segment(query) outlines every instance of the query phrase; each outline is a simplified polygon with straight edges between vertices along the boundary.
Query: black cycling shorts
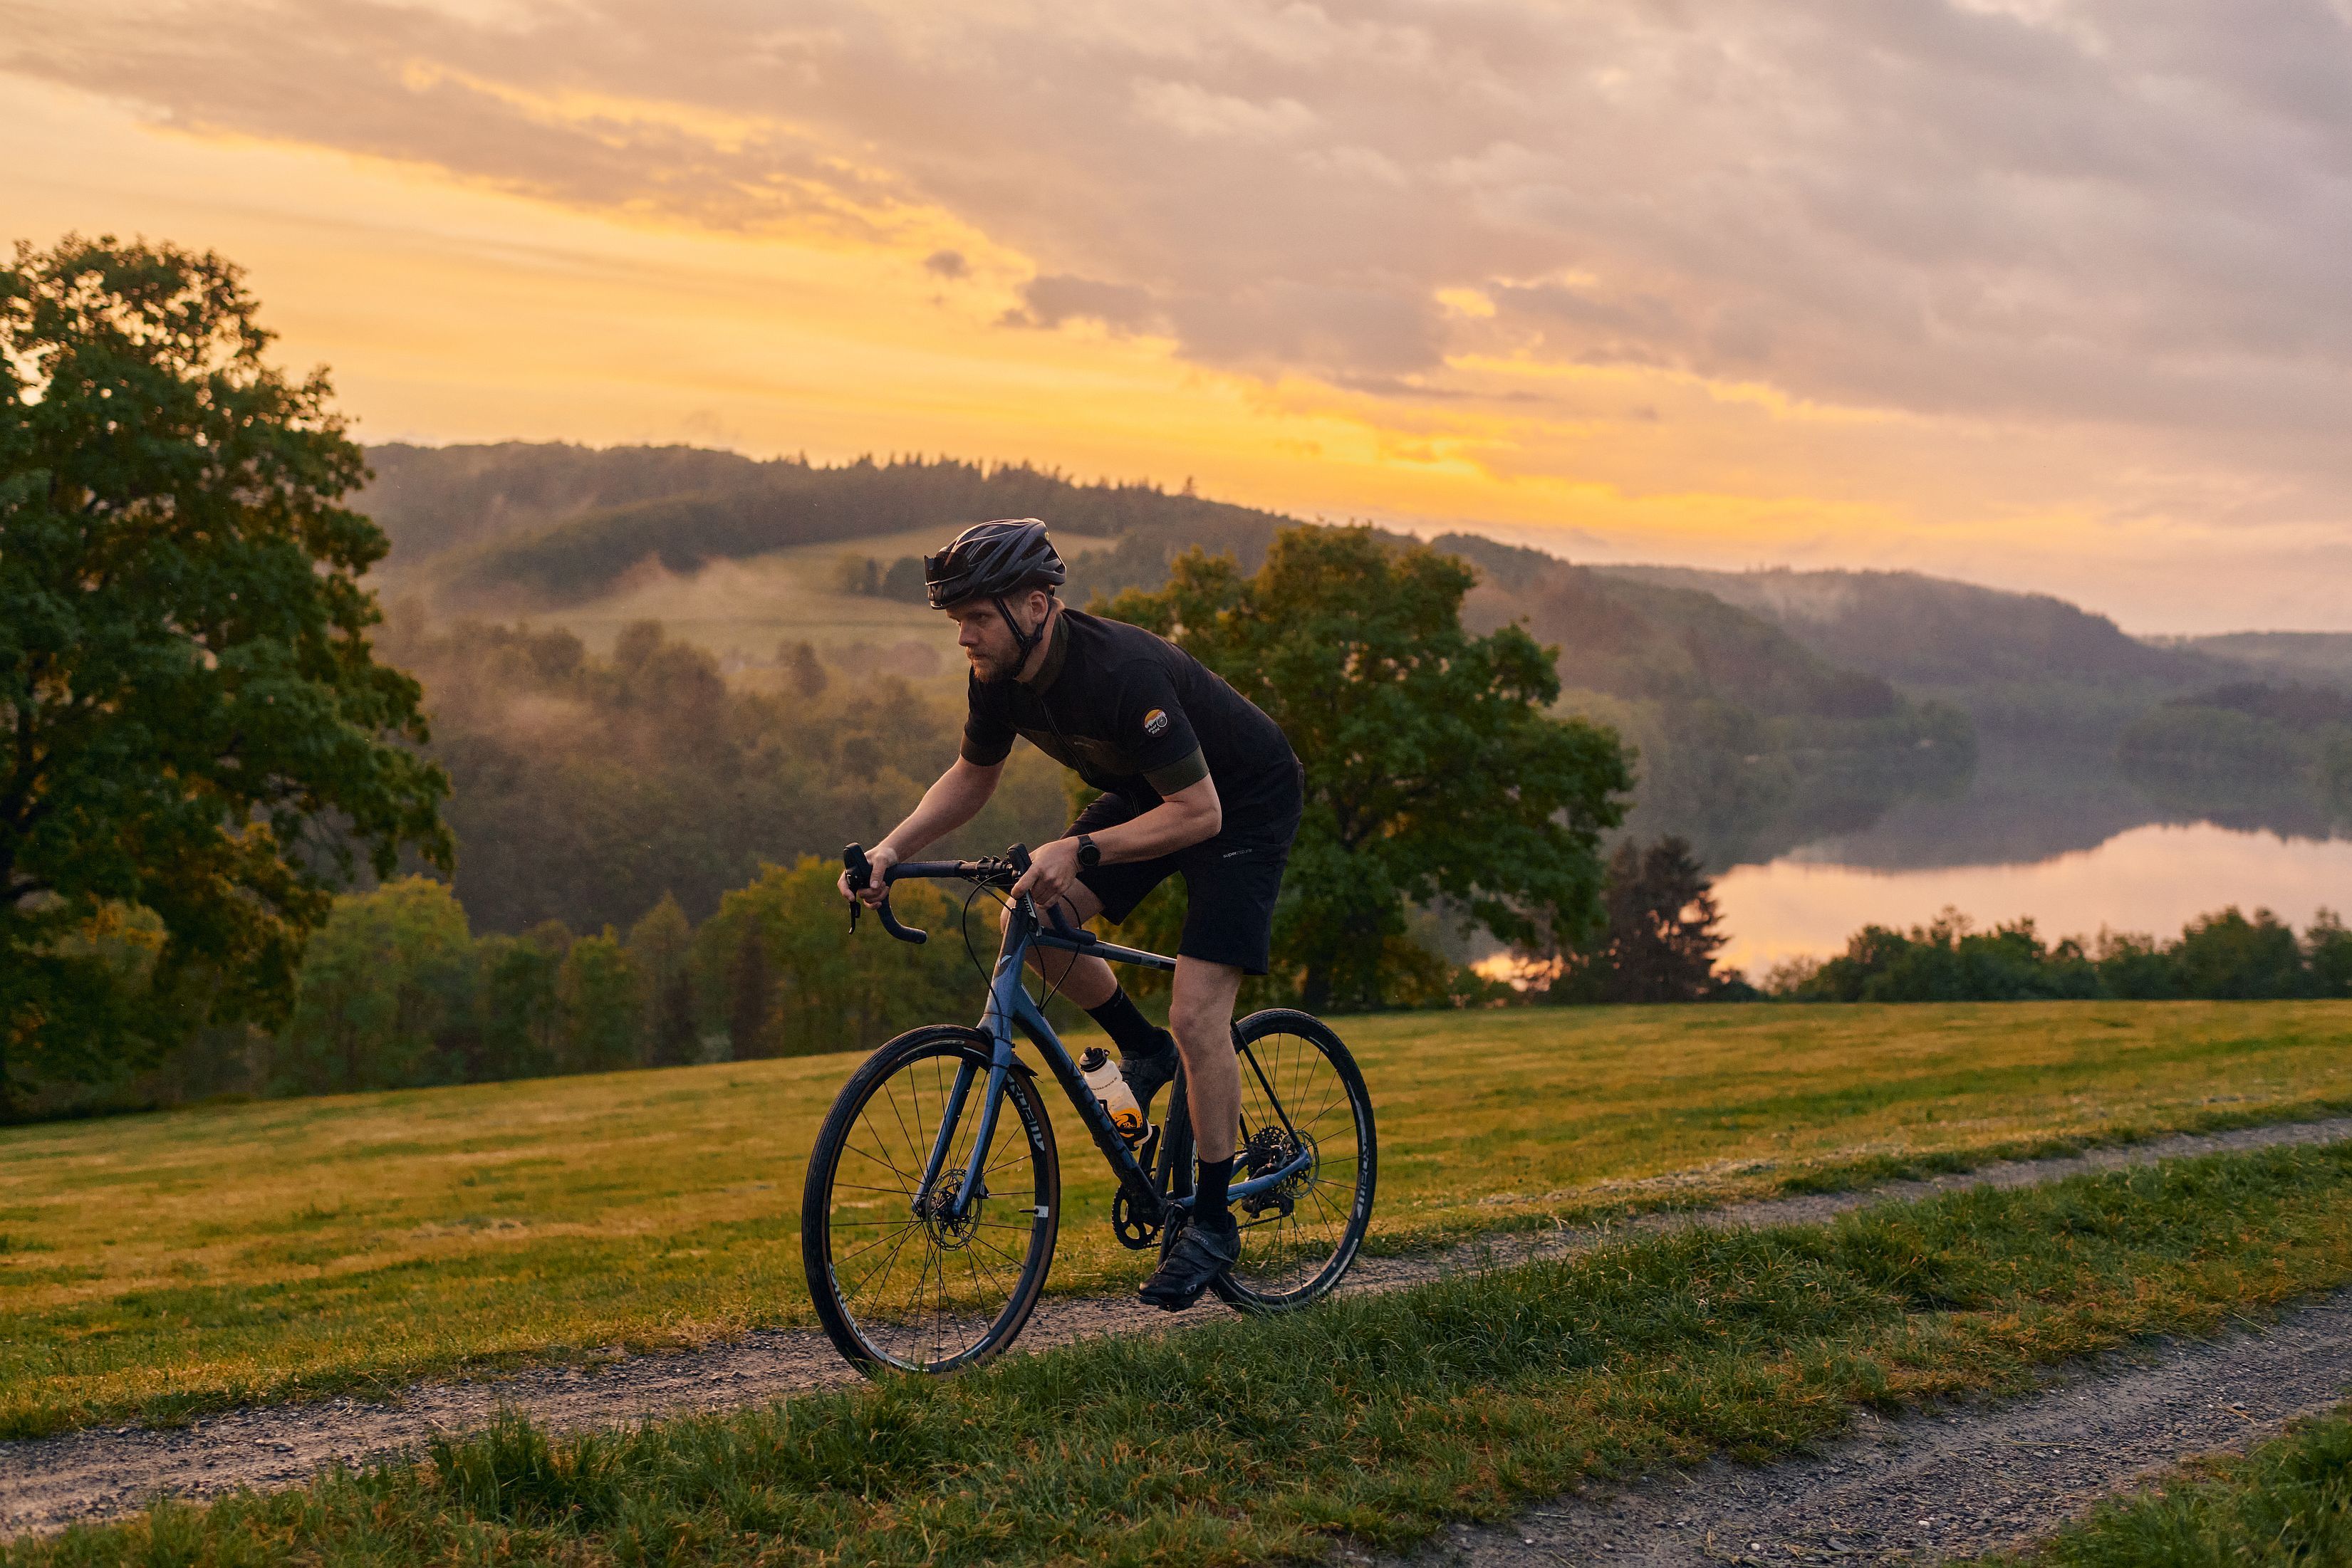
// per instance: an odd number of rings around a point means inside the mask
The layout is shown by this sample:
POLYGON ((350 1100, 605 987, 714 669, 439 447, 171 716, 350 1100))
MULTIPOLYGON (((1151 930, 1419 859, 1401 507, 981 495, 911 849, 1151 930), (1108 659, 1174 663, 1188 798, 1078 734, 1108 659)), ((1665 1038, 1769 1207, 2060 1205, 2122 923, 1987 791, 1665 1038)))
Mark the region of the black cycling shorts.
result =
MULTIPOLYGON (((1269 972, 1272 918, 1290 847, 1301 820, 1301 795, 1293 793, 1285 810, 1242 822, 1228 821, 1216 837, 1150 861, 1102 864, 1078 877, 1102 902, 1104 915, 1114 924, 1123 922, 1144 899, 1172 873, 1184 878, 1187 909, 1178 956, 1231 966, 1256 977, 1269 972)), ((1065 836, 1095 832, 1131 820, 1139 813, 1124 796, 1106 792, 1083 810, 1065 836)))

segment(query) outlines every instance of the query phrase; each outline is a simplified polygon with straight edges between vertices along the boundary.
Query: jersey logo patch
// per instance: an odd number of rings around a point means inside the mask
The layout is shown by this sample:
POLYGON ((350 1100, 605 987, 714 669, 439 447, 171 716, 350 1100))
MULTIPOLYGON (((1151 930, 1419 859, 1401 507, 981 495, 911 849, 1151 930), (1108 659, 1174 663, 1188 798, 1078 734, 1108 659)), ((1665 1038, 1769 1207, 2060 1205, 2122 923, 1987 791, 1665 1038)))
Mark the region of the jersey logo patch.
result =
POLYGON ((1169 718, 1164 710, 1154 708, 1144 716, 1142 727, 1147 736, 1156 737, 1165 733, 1169 727, 1169 718))

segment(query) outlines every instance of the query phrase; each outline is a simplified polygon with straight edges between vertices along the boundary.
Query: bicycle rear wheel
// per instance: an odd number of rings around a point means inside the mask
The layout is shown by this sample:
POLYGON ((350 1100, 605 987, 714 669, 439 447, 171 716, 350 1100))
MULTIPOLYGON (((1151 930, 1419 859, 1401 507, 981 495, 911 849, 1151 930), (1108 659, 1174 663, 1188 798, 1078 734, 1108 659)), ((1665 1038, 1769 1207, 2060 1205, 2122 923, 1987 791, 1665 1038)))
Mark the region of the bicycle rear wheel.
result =
POLYGON ((878 1049, 845 1083, 818 1134, 805 1179, 802 1221, 804 1269, 818 1316, 844 1356, 865 1371, 882 1366, 928 1373, 947 1372, 997 1354, 1020 1333, 1042 1292, 1058 1231, 1058 1164, 1050 1125, 1031 1080, 1017 1071, 1007 1079, 1004 1107, 982 1169, 982 1195, 960 1218, 949 1211, 977 1137, 992 1051, 986 1036, 972 1029, 940 1026, 909 1031, 878 1049), (971 1068, 957 1125, 938 1180, 927 1189, 922 1176, 965 1067, 971 1068))
POLYGON ((1376 1142, 1371 1104, 1360 1070, 1339 1036, 1318 1019, 1294 1009, 1276 1009, 1254 1013, 1235 1025, 1242 1084, 1242 1116, 1234 1183, 1283 1169, 1303 1151, 1310 1156, 1304 1171, 1265 1193, 1235 1201, 1232 1209, 1240 1228, 1241 1259, 1213 1288, 1239 1311, 1260 1312, 1291 1310, 1320 1299, 1337 1286, 1358 1253, 1371 1215, 1376 1176, 1376 1142))

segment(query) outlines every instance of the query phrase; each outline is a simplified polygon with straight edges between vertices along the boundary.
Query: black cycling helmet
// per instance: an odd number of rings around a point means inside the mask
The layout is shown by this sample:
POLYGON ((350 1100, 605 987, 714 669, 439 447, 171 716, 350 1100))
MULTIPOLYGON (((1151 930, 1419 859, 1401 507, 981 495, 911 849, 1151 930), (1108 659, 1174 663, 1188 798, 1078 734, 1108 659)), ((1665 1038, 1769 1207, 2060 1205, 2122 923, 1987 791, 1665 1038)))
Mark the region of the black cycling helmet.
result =
POLYGON ((1066 580, 1066 569, 1041 520, 1032 518, 991 520, 967 527, 941 552, 923 558, 928 601, 934 610, 976 599, 993 599, 1033 587, 1060 587, 1066 580))

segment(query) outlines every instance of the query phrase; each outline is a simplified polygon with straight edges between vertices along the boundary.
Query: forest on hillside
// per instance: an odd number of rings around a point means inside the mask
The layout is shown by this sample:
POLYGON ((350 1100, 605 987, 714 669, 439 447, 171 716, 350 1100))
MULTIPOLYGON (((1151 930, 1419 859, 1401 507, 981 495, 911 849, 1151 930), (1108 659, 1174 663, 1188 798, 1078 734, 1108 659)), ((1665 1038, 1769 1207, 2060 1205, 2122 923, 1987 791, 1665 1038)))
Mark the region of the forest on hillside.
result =
POLYGON ((715 561, 998 517, 1045 515, 1061 534, 1117 542, 1089 561, 1073 589, 1077 597, 1164 580, 1166 556, 1175 541, 1236 552, 1253 566, 1276 528, 1297 520, 1141 483, 1081 482, 1026 464, 993 465, 911 456, 825 466, 793 458, 761 461, 688 448, 589 448, 520 444, 442 450, 394 445, 371 450, 377 476, 362 501, 394 541, 394 577, 427 581, 450 605, 509 612, 555 609, 599 595, 646 561, 687 573, 715 561))
MULTIPOLYGON (((820 584, 825 591, 919 603, 920 563, 910 555, 863 555, 865 539, 1001 515, 1044 515, 1073 545, 1071 601, 1160 585, 1173 557, 1196 547, 1255 570, 1277 529, 1294 520, 1146 484, 1082 483, 1034 467, 908 458, 825 467, 693 451, 515 445, 482 448, 379 448, 371 454, 379 476, 364 500, 394 542, 387 580, 445 614, 565 616, 565 608, 654 565, 677 573, 804 545, 833 544, 820 584)), ((1680 834, 1717 867, 1769 857, 1811 838, 1866 822, 1908 794, 1953 789, 1967 779, 1975 750, 1969 718, 1953 705, 1912 701, 1884 678, 1819 655, 1766 618, 1696 590, 1651 587, 1471 536, 1447 536, 1440 544, 1473 561, 1486 579, 1465 612, 1482 629, 1519 619, 1562 653, 1563 709, 1616 727, 1639 750, 1635 834, 1680 834)))
MULTIPOLYGON (((450 771, 454 792, 444 812, 457 837, 456 894, 477 929, 516 934, 551 919, 579 929, 628 925, 669 895, 697 922, 709 916, 726 892, 753 881, 762 862, 789 863, 804 855, 835 856, 849 839, 876 840, 908 810, 954 754, 964 716, 959 693, 889 673, 831 664, 804 643, 776 651, 783 678, 769 690, 728 681, 711 651, 672 638, 650 621, 626 629, 608 657, 596 657, 568 629, 457 621, 438 625, 404 612, 383 627, 380 649, 425 681, 436 728, 429 753, 450 771)), ((1061 774, 1043 755, 1020 749, 992 804, 947 846, 952 853, 984 853, 1057 833, 1068 818, 1061 774)))

